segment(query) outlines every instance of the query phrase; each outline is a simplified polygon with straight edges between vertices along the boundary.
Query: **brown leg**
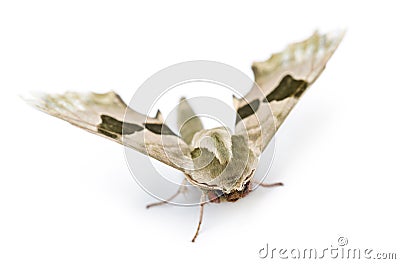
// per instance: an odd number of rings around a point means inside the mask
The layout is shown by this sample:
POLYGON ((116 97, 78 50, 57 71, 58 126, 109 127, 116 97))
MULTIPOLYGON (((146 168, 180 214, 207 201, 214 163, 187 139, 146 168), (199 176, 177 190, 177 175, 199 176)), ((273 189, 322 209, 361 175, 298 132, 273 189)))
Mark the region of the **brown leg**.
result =
POLYGON ((276 182, 278 183, 273 183, 269 184, 265 183, 260 183, 259 185, 263 187, 272 187, 281 186, 285 185, 281 182, 276 182))
POLYGON ((263 187, 271 187, 282 186, 285 185, 281 182, 273 183, 270 184, 257 182, 255 180, 254 183, 263 187))
POLYGON ((185 188, 186 178, 182 181, 182 182, 176 193, 170 197, 166 200, 158 202, 148 204, 147 206, 146 204, 146 209, 150 208, 151 207, 162 205, 167 203, 171 201, 181 193, 183 192, 185 188))
POLYGON ((194 236, 192 239, 192 242, 195 242, 196 237, 197 238, 200 228, 202 222, 204 206, 205 204, 204 199, 205 201, 205 195, 203 191, 200 202, 200 213, 199 220, 195 235, 194 236))

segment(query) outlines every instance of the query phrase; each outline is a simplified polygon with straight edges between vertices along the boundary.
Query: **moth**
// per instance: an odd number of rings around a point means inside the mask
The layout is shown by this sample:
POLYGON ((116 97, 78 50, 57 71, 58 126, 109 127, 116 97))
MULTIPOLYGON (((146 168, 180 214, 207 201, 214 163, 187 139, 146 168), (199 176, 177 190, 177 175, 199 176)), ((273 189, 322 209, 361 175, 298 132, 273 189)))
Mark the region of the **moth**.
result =
MULTIPOLYGON (((268 60, 252 63, 255 84, 243 98, 233 97, 233 104, 237 114, 234 133, 223 127, 204 129, 202 122, 195 114, 189 103, 183 97, 178 106, 178 119, 179 134, 172 131, 164 121, 160 112, 154 117, 144 115, 131 108, 113 91, 102 94, 67 92, 63 94, 45 94, 31 98, 28 102, 41 111, 64 120, 78 127, 131 148, 183 172, 185 180, 202 191, 200 206, 200 216, 192 242, 197 238, 203 217, 203 208, 206 203, 233 202, 246 196, 253 189, 254 175, 257 168, 259 157, 285 119, 304 93, 314 82, 324 69, 326 64, 343 38, 345 32, 322 34, 316 32, 304 41, 289 44, 282 52, 273 54, 268 60)), ((148 205, 147 208, 165 203, 176 197, 182 191, 180 187, 176 194, 168 200, 148 205)), ((264 187, 282 186, 282 183, 259 184, 264 187)))

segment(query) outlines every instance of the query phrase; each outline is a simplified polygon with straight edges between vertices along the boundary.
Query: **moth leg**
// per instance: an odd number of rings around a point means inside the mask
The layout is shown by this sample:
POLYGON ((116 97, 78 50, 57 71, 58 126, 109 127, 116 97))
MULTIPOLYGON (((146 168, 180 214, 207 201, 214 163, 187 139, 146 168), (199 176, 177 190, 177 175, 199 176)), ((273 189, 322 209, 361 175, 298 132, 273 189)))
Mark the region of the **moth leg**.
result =
POLYGON ((171 201, 181 193, 183 193, 186 187, 185 184, 187 180, 184 178, 180 186, 175 194, 174 194, 166 200, 158 202, 148 204, 147 206, 146 204, 146 209, 150 208, 151 207, 162 205, 167 203, 171 201))
POLYGON ((262 187, 268 187, 266 188, 272 187, 281 186, 285 185, 281 182, 271 183, 267 184, 269 183, 265 183, 254 181, 254 183, 262 187))
POLYGON ((204 206, 206 204, 205 199, 205 193, 203 192, 201 196, 200 205, 200 213, 199 220, 195 235, 194 236, 192 239, 192 242, 195 242, 196 237, 197 238, 200 228, 202 222, 204 206))

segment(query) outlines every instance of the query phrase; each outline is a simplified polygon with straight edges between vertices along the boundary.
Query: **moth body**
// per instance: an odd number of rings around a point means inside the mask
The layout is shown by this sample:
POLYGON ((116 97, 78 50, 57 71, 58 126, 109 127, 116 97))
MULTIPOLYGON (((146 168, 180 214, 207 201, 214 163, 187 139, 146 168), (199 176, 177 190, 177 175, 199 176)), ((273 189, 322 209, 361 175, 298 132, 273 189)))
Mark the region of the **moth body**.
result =
POLYGON ((194 134, 191 146, 192 149, 191 154, 194 164, 194 170, 190 170, 186 171, 188 179, 193 185, 197 186, 201 189, 208 191, 216 191, 216 194, 221 194, 228 195, 235 192, 242 192, 246 188, 247 184, 251 179, 257 166, 258 158, 248 144, 245 137, 240 135, 232 135, 227 127, 219 127, 217 128, 200 130, 194 134))

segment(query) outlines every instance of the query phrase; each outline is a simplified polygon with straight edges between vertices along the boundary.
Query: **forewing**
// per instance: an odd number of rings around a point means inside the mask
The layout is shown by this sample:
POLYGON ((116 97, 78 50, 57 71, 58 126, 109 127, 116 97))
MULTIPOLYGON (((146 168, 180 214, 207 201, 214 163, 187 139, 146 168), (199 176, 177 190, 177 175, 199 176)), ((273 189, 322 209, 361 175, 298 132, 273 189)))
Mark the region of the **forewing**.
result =
POLYGON ((155 118, 148 117, 135 111, 125 104, 118 94, 112 91, 104 94, 90 93, 83 93, 69 92, 62 94, 45 94, 26 99, 29 103, 38 109, 46 113, 64 120, 74 125, 93 133, 107 138, 131 148, 182 171, 191 166, 190 150, 187 144, 169 128, 164 124, 160 111, 155 118))
POLYGON ((344 32, 333 33, 322 35, 316 32, 309 38, 301 42, 291 44, 286 49, 279 53, 273 54, 268 60, 261 62, 255 62, 252 66, 255 78, 255 85, 245 97, 241 99, 234 98, 234 104, 238 113, 237 117, 235 130, 236 134, 244 135, 248 135, 249 139, 249 143, 259 154, 264 150, 275 133, 299 99, 307 89, 318 77, 324 69, 327 62, 336 49, 343 37, 344 32))

